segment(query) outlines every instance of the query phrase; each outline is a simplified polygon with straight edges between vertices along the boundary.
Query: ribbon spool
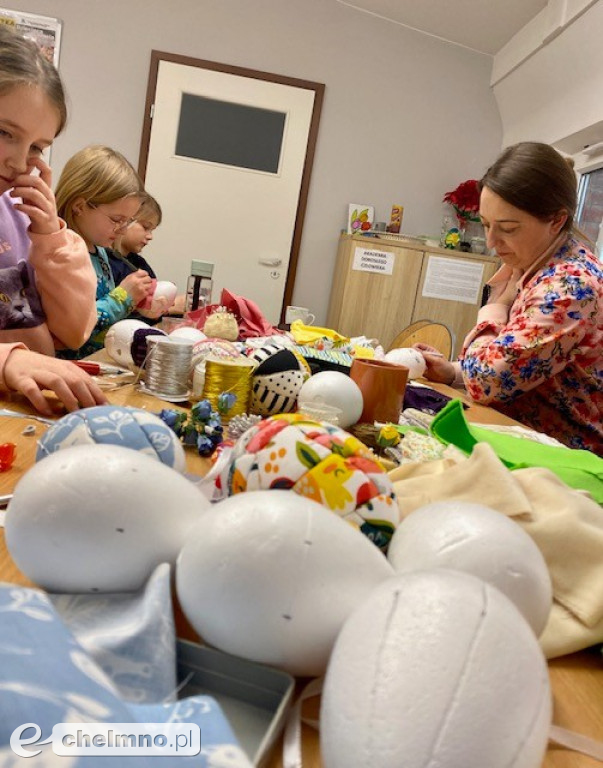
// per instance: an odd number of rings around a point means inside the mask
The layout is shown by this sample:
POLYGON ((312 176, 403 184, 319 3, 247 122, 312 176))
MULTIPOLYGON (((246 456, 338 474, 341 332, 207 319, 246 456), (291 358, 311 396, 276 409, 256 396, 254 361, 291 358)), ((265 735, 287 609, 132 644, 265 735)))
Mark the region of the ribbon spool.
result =
POLYGON ((253 372, 256 366, 245 358, 230 360, 220 360, 212 359, 210 355, 205 361, 205 374, 203 386, 202 397, 209 400, 213 408, 221 414, 222 421, 225 425, 233 417, 247 412, 251 392, 253 372), (225 411, 222 395, 235 395, 235 400, 225 411))
POLYGON ((193 345, 192 341, 164 336, 147 336, 147 355, 143 366, 145 370, 145 380, 144 389, 157 397, 170 401, 182 401, 188 399, 189 393, 189 387, 188 383, 192 356, 193 345))

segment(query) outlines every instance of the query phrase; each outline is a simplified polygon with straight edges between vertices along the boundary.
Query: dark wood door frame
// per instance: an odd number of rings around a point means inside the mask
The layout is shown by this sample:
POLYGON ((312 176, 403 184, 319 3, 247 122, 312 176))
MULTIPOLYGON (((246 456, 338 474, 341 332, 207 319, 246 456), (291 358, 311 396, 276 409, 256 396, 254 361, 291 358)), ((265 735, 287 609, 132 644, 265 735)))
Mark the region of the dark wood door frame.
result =
POLYGON ((155 97, 159 65, 162 60, 188 66, 202 68, 259 80, 267 81, 304 89, 313 90, 315 94, 299 197, 294 228, 280 320, 284 322, 285 308, 291 303, 297 268, 311 175, 312 171, 325 86, 320 83, 219 63, 161 51, 152 50, 146 98, 144 119, 141 139, 138 170, 143 181, 145 180, 150 140, 153 108, 155 97))

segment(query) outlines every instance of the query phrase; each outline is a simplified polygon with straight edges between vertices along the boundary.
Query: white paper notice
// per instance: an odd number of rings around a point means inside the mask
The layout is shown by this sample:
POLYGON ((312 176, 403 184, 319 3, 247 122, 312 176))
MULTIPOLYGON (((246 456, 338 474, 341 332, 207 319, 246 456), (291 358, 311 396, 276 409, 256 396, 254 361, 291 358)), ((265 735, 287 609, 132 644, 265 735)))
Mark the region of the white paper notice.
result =
POLYGON ((388 275, 392 275, 395 259, 395 253, 357 247, 356 246, 352 266, 353 270, 372 272, 388 275))
POLYGON ((478 297, 482 283, 484 266, 482 263, 434 256, 429 256, 422 294, 422 297, 437 298, 477 305, 478 297))

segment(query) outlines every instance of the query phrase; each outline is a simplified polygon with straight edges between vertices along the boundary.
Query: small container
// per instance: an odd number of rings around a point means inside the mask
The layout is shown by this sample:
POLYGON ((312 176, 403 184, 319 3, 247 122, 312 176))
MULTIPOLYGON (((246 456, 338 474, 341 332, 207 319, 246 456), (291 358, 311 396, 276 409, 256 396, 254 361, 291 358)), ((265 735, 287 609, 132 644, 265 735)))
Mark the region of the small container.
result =
POLYGON ((213 285, 212 281, 214 265, 213 263, 196 260, 192 260, 190 275, 187 282, 187 290, 185 311, 188 312, 203 308, 211 303, 211 297, 213 285))

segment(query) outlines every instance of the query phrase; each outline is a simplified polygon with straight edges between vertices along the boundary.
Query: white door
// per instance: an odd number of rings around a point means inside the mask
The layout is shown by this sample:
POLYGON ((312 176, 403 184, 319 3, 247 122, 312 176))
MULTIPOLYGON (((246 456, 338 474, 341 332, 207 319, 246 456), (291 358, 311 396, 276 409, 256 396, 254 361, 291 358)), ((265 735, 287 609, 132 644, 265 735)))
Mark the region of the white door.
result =
POLYGON ((192 258, 214 263, 213 303, 218 302, 223 287, 255 302, 272 325, 280 321, 284 298, 290 300, 293 285, 289 271, 294 233, 298 248, 305 203, 298 212, 303 179, 306 192, 309 169, 306 161, 310 131, 317 132, 316 90, 172 61, 159 60, 146 165, 145 186, 163 208, 163 221, 145 251, 159 278, 174 281, 184 291, 192 258))

